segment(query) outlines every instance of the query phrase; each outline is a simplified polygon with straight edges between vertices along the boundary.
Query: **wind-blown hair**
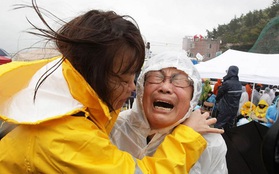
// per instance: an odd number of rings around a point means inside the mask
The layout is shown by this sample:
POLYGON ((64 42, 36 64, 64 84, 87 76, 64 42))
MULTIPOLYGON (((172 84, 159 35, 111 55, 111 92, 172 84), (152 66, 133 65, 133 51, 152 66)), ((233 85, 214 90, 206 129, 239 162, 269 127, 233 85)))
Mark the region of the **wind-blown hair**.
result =
POLYGON ((130 74, 139 73, 144 62, 145 50, 144 42, 139 29, 132 17, 125 15, 126 16, 121 16, 112 11, 91 10, 65 23, 58 31, 54 31, 47 23, 42 16, 41 9, 36 5, 36 0, 32 0, 32 6, 38 15, 47 28, 47 29, 38 28, 31 23, 31 25, 40 32, 28 32, 30 33, 48 38, 56 43, 57 48, 63 56, 63 59, 68 59, 73 66, 84 78, 99 96, 103 102, 107 104, 110 110, 114 110, 110 101, 113 91, 120 83, 111 88, 111 77, 118 77, 120 82, 121 80, 119 76, 120 72, 113 71, 116 62, 122 62, 118 70, 125 64, 124 71, 121 71, 122 74, 130 74), (131 55, 128 59, 123 56, 128 54, 131 55))

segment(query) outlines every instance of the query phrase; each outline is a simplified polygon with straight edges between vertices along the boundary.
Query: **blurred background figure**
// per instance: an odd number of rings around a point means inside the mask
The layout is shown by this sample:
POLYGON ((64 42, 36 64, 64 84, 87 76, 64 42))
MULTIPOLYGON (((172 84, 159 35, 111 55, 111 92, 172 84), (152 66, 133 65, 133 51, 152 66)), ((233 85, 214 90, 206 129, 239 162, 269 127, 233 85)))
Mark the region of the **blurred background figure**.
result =
POLYGON ((242 92, 242 84, 240 83, 238 75, 239 69, 237 66, 230 66, 228 70, 227 71, 227 75, 223 77, 223 82, 218 91, 218 93, 216 97, 217 107, 217 123, 213 126, 217 128, 222 128, 226 129, 231 128, 235 126, 235 118, 237 117, 237 113, 239 106, 239 102, 242 92))
POLYGON ((256 107, 255 112, 256 119, 255 117, 255 119, 260 121, 261 122, 266 122, 265 120, 266 112, 269 106, 269 105, 265 100, 261 99, 256 107))
POLYGON ((208 99, 208 94, 211 90, 212 92, 212 88, 210 84, 210 80, 209 79, 205 79, 205 80, 202 86, 202 91, 199 101, 199 105, 203 106, 203 102, 206 101, 207 97, 208 99))
POLYGON ((261 86, 257 84, 254 89, 253 92, 253 102, 252 100, 253 104, 257 106, 261 97, 260 90, 261 90, 261 86))
POLYGON ((263 94, 262 95, 260 99, 260 101, 263 100, 268 104, 268 106, 272 104, 272 101, 270 92, 270 88, 268 87, 266 87, 263 94))
POLYGON ((217 95, 219 87, 222 85, 222 80, 221 79, 217 79, 217 82, 214 84, 213 93, 216 97, 217 95))
POLYGON ((268 108, 266 112, 266 118, 267 122, 262 124, 266 125, 268 127, 270 127, 275 123, 278 118, 279 108, 279 104, 278 100, 279 100, 278 98, 275 102, 275 104, 273 104, 270 106, 268 108))
POLYGON ((247 91, 246 92, 246 87, 244 86, 242 86, 242 92, 239 103, 239 108, 237 114, 238 115, 240 115, 241 112, 240 111, 243 105, 248 101, 249 101, 249 97, 247 91))
POLYGON ((247 83, 245 86, 246 88, 246 92, 247 92, 249 97, 249 101, 251 101, 252 88, 251 83, 247 83))

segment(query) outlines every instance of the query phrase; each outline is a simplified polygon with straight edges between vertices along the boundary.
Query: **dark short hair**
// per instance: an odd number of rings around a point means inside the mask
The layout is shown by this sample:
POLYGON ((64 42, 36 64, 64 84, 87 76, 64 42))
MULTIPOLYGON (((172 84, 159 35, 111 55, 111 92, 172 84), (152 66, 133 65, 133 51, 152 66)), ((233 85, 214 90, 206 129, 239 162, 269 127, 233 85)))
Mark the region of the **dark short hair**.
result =
POLYGON ((262 86, 256 85, 255 89, 258 91, 260 91, 261 87, 262 86))

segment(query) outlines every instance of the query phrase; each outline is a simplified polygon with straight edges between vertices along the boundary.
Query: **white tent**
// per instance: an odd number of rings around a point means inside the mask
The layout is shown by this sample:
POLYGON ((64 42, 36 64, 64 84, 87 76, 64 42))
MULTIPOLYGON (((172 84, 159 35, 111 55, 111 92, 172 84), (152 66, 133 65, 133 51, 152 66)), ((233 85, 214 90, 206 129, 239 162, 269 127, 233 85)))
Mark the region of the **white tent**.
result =
POLYGON ((216 78, 222 79, 226 74, 226 70, 230 67, 228 66, 234 65, 238 66, 239 70, 239 80, 243 82, 259 83, 271 85, 279 85, 279 54, 262 54, 239 51, 229 49, 225 52, 217 57, 208 61, 199 63, 195 65, 199 72, 202 78, 216 78))

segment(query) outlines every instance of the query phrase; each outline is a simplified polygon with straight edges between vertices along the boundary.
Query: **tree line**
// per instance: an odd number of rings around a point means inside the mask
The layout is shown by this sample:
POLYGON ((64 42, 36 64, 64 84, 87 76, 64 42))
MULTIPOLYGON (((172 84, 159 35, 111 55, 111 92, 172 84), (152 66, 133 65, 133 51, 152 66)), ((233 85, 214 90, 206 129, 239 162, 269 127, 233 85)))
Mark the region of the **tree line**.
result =
POLYGON ((218 25, 218 27, 213 29, 212 31, 206 30, 208 38, 219 39, 222 41, 220 48, 223 52, 230 48, 236 50, 247 51, 251 48, 256 41, 259 35, 267 23, 273 18, 279 16, 279 0, 273 0, 270 7, 262 10, 257 10, 251 11, 244 15, 243 13, 240 17, 234 17, 228 24, 218 25))

